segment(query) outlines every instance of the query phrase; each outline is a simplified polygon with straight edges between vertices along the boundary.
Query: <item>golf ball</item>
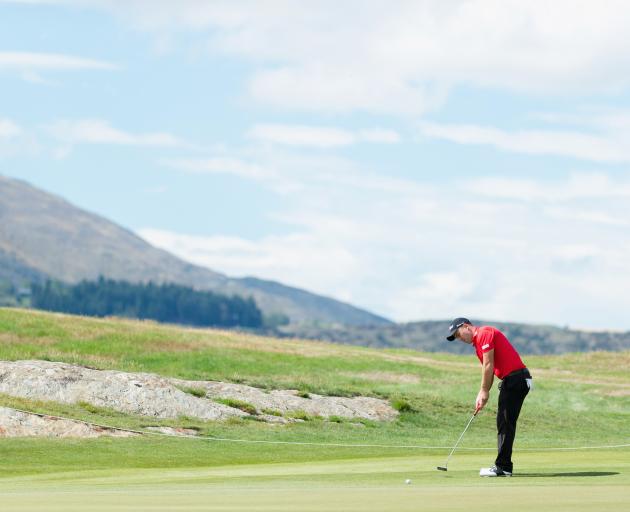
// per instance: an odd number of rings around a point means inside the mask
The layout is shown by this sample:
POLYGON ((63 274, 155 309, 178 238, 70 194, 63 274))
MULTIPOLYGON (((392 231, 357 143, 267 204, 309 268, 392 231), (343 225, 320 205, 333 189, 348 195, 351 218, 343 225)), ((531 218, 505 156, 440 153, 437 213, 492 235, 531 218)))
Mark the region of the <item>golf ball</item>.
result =
POLYGON ((406 479, 405 482, 407 484, 411 484, 411 480, 410 479, 406 479))

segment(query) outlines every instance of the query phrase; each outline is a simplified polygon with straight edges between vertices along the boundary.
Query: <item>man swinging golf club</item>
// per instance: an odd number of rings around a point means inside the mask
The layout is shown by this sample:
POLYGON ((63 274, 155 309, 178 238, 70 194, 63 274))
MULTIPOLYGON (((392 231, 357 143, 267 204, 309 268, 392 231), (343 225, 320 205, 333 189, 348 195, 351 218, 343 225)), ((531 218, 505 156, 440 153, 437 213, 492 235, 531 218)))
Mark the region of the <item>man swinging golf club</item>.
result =
POLYGON ((493 477, 510 477, 513 471, 512 451, 516 430, 516 425, 522 405, 532 385, 532 377, 519 355, 503 333, 491 326, 475 326, 466 318, 460 317, 454 319, 449 327, 448 342, 456 339, 473 346, 482 365, 481 387, 476 399, 475 414, 485 407, 495 375, 500 379, 497 416, 498 454, 493 467, 480 469, 480 476, 493 477))

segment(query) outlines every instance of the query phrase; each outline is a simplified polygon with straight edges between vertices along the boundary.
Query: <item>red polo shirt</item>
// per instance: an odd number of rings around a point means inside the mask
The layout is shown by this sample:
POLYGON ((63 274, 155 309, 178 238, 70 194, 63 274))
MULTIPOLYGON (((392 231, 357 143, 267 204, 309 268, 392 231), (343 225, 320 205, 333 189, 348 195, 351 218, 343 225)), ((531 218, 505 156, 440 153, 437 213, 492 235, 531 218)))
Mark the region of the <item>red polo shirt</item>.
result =
POLYGON ((526 367, 517 352, 506 337, 498 329, 488 326, 483 326, 476 329, 474 336, 472 341, 476 351, 477 356, 482 363, 483 359, 483 354, 494 349, 494 373, 499 379, 503 379, 512 372, 526 367))

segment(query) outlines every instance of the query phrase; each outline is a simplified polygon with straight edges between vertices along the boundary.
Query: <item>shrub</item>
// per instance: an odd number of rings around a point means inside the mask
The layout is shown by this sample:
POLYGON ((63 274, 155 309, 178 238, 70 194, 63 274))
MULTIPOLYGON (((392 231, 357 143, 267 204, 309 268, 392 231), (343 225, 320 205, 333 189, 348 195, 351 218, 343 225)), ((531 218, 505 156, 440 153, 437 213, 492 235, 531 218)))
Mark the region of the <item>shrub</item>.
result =
POLYGON ((402 413, 403 412, 414 412, 414 410, 412 406, 405 399, 401 398, 396 398, 392 400, 392 407, 398 411, 402 413))

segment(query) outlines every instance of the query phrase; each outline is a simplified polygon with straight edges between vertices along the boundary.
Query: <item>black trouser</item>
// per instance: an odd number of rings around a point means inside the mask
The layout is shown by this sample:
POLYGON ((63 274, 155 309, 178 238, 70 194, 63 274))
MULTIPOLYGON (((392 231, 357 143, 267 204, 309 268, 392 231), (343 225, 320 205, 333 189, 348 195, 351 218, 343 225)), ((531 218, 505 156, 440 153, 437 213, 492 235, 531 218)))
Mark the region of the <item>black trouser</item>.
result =
POLYGON ((499 385, 500 391, 498 401, 497 421, 498 443, 498 455, 495 462, 496 466, 501 469, 507 471, 512 472, 513 468, 511 457, 516 431, 516 425, 523 402, 529 391, 529 386, 527 380, 532 378, 527 368, 512 373, 504 378, 499 385))

